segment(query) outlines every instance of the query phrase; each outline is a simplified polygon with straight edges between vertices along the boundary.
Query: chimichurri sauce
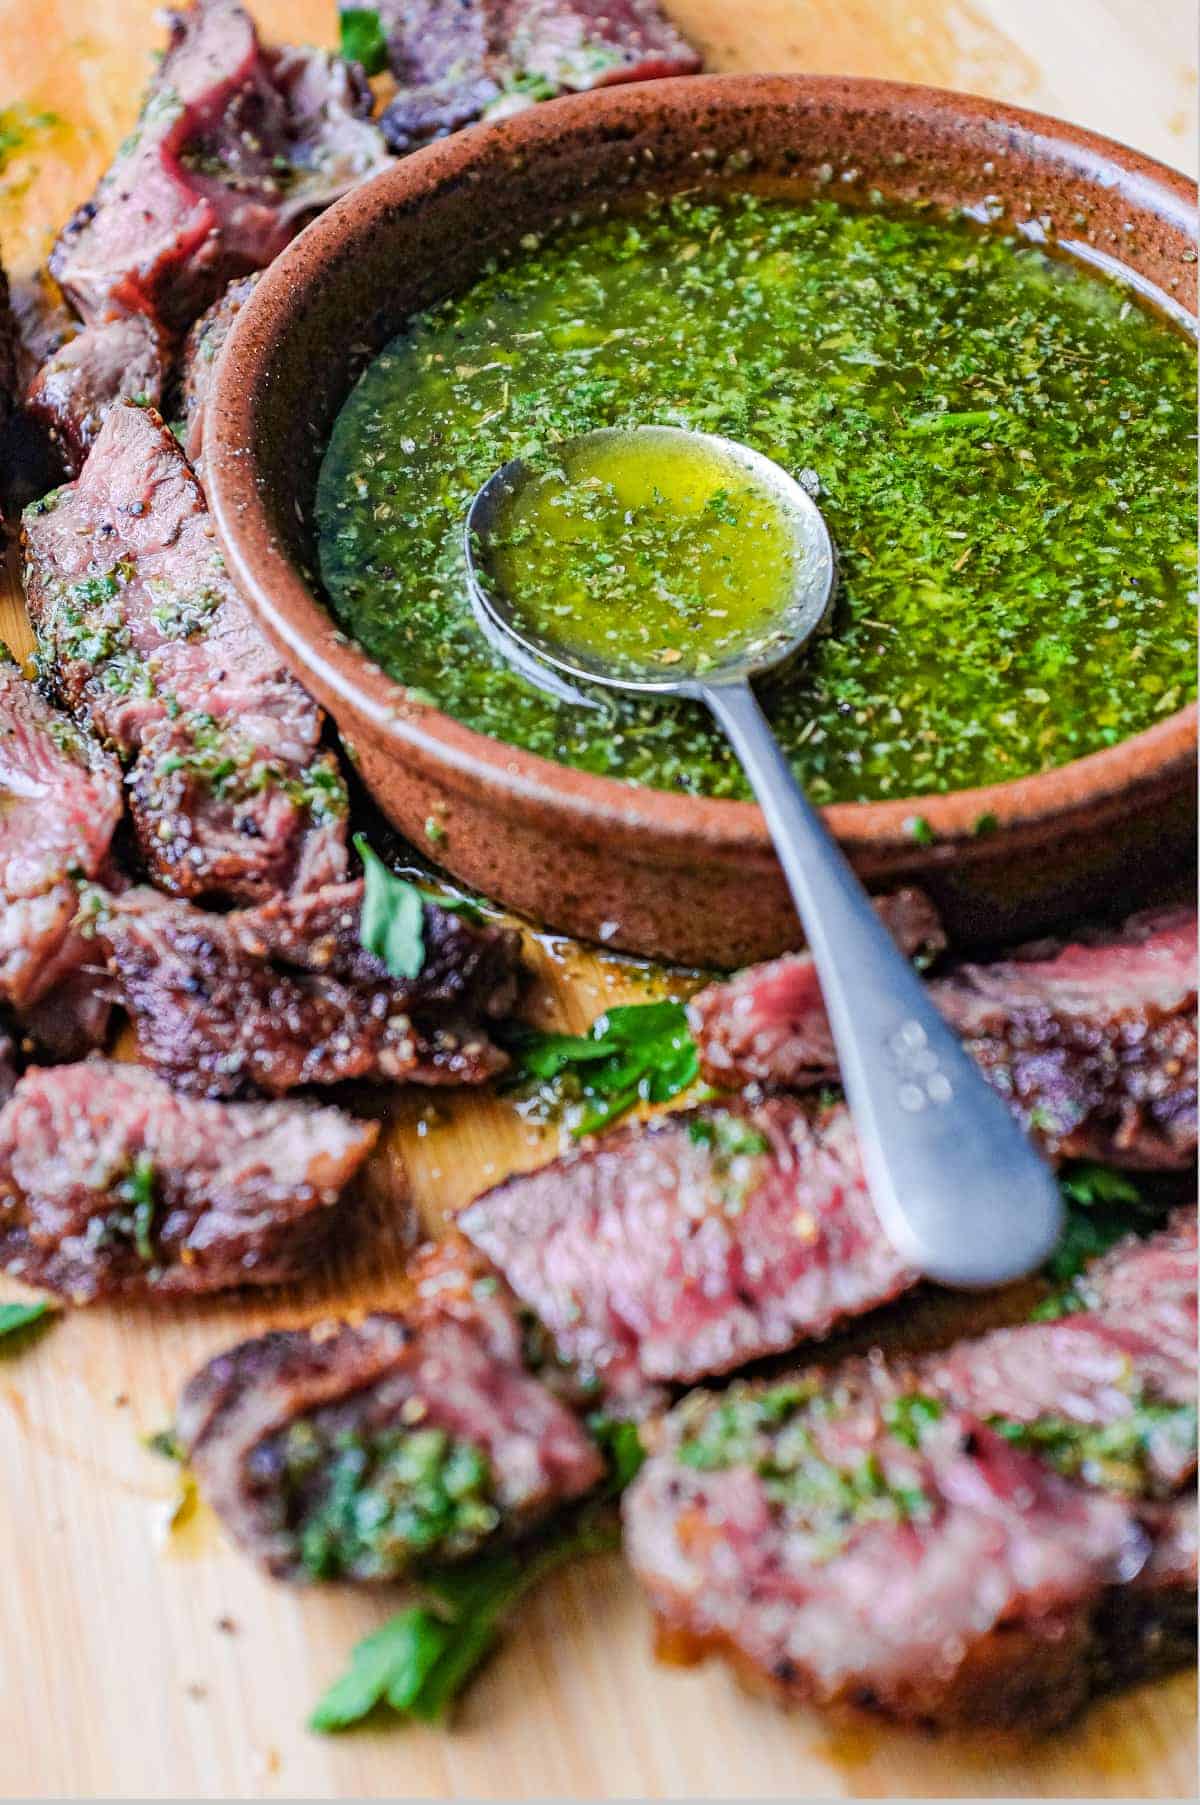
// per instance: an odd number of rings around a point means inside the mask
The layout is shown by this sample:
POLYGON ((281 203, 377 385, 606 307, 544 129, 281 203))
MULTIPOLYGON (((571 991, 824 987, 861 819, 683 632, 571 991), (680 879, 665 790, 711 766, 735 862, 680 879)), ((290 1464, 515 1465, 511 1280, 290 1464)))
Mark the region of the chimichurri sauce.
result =
POLYGON ((470 726, 560 761, 649 785, 723 796, 747 794, 739 768, 699 708, 594 694, 594 708, 560 706, 507 669, 479 634, 467 599, 462 560, 462 523, 473 492, 491 472, 516 455, 553 467, 555 442, 607 425, 674 424, 730 436, 778 461, 815 492, 839 549, 841 588, 831 628, 765 695, 775 728, 817 802, 926 794, 1028 774, 1113 743, 1156 722, 1195 694, 1194 350, 1122 288, 1024 242, 943 218, 746 198, 668 201, 637 215, 578 225, 526 246, 464 294, 421 316, 370 365, 336 421, 317 491, 322 573, 339 622, 385 667, 470 726))

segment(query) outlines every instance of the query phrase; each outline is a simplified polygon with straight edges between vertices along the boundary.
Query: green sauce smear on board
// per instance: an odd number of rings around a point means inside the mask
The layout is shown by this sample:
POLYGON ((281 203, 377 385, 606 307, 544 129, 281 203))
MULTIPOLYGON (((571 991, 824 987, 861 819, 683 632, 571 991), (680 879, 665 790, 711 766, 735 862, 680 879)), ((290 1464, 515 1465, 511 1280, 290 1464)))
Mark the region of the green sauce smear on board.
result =
MULTIPOLYGON (((736 762, 698 706, 626 699, 596 689, 589 709, 559 705, 507 668, 475 627, 463 574, 462 523, 475 488, 515 455, 553 470, 558 442, 606 425, 673 424, 729 436, 774 459, 816 491, 839 551, 841 586, 830 632, 763 693, 777 733, 816 802, 925 795, 1044 770, 1149 727, 1195 695, 1194 348, 1126 290, 1028 242, 953 219, 740 197, 711 201, 682 198, 562 230, 489 271, 470 291, 421 315, 368 368, 337 419, 318 485, 321 573, 340 623, 384 666, 473 728, 575 766, 653 786, 730 797, 748 793, 736 762)), ((603 595, 609 567, 595 560, 594 594, 603 595)))

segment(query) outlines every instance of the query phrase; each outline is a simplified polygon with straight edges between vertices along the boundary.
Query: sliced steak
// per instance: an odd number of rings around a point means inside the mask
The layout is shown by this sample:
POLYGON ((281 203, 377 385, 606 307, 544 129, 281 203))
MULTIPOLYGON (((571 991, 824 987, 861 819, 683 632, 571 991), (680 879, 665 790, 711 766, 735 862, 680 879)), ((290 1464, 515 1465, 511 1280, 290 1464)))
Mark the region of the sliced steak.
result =
POLYGON ((203 415, 217 361, 238 314, 256 285, 260 271, 230 283, 218 300, 194 323, 185 342, 182 369, 182 391, 185 426, 184 445, 189 461, 198 468, 203 446, 203 415))
MULTIPOLYGON (((1088 1157, 1123 1166, 1171 1169, 1186 1167, 1196 1157, 1196 1055, 1197 925, 1194 910, 1174 909, 1132 918, 1117 932, 1087 942, 1026 948, 994 964, 966 964, 930 983, 930 995, 1028 1131, 1055 1157, 1088 1157)), ((810 962, 802 955, 749 970, 698 995, 690 1015, 711 1081, 727 1086, 752 1080, 789 1087, 836 1080, 836 1059, 825 1011, 810 962)))
POLYGON ((711 1105, 617 1131, 538 1170, 512 1178, 477 1199, 457 1219, 462 1232, 497 1268, 550 1334, 560 1357, 601 1380, 608 1394, 630 1408, 646 1407, 664 1386, 724 1372, 827 1332, 839 1321, 883 1304, 916 1280, 882 1233, 866 1188, 852 1124, 844 1106, 812 1110, 797 1100, 777 1097, 760 1104, 711 1105))
POLYGON ((904 1380, 879 1363, 767 1385, 736 1384, 723 1394, 694 1393, 669 1416, 661 1448, 647 1463, 625 1500, 626 1550, 668 1637, 695 1652, 724 1651, 786 1696, 822 1705, 851 1705, 926 1724, 1045 1728, 1064 1722, 1085 1702, 1092 1685, 1093 1620, 1112 1588, 1136 1574, 1148 1560, 1148 1541, 1125 1502, 1071 1485, 968 1413, 949 1407, 915 1431, 904 1411, 904 1380))
POLYGON ((1088 1157, 1118 1165, 1159 1169, 1184 1168, 1195 1159, 1197 1147, 1197 916, 1193 909, 1174 909, 1132 918, 1120 931, 1104 939, 1047 949, 1035 948, 993 965, 966 965, 931 986, 938 1007, 962 1036, 994 1087, 1009 1100, 1024 1125, 1059 1157, 1088 1157))
POLYGON ((346 794, 334 762, 320 745, 323 716, 261 637, 229 580, 201 489, 175 441, 156 413, 122 403, 111 409, 80 478, 25 511, 26 594, 39 637, 43 665, 65 705, 90 718, 97 732, 128 764, 131 803, 141 854, 155 882, 175 894, 255 902, 286 888, 307 888, 345 873, 346 794))
MULTIPOLYGON (((61 458, 45 429, 20 403, 40 367, 80 330, 80 323, 64 303, 56 286, 44 271, 10 285, 11 320, 3 321, 4 308, 0 305, 0 337, 12 346, 11 406, 7 429, 0 428, 0 508, 18 516, 22 507, 62 481, 61 458)), ((4 351, 0 348, 0 364, 4 361, 4 351)))
POLYGON ((590 1491, 603 1475, 603 1461, 574 1414, 523 1368, 519 1325, 499 1299, 440 1292, 435 1283, 404 1315, 373 1315, 360 1324, 267 1335, 222 1354, 190 1382, 180 1402, 177 1429, 204 1493, 236 1540, 277 1576, 385 1581, 399 1578, 416 1562, 462 1559, 486 1544, 519 1536, 561 1505, 590 1491))
MULTIPOLYGON (((754 1082, 801 1090, 837 1079, 837 1058, 811 953, 803 951, 744 971, 700 991, 688 1006, 688 1017, 710 1083, 732 1087, 754 1082)), ((921 890, 907 889, 875 899, 875 908, 900 949, 910 958, 931 958, 944 950, 947 943, 936 910, 921 890)))
POLYGON ((280 1103, 224 1104, 185 1098, 141 1067, 90 1060, 81 1064, 28 1070, 0 1114, 0 1263, 13 1275, 84 1303, 112 1294, 182 1294, 272 1283, 304 1274, 319 1257, 344 1214, 334 1206, 370 1151, 377 1131, 332 1109, 280 1103))
POLYGON ((38 1056, 59 1062, 83 1059, 90 1052, 103 1049, 108 1041, 114 1002, 106 966, 94 940, 84 932, 81 940, 73 938, 70 946, 81 962, 42 997, 14 1013, 24 1039, 32 1044, 38 1056))
POLYGON ((52 272, 89 325, 116 311, 143 312, 169 331, 183 331, 234 276, 268 265, 309 216, 387 163, 382 138, 369 119, 370 95, 359 73, 328 52, 304 49, 264 49, 247 12, 234 0, 197 0, 185 11, 166 14, 171 38, 137 122, 91 199, 82 206, 60 236, 49 261, 52 272))
POLYGON ((390 68, 400 89, 381 116, 380 125, 390 149, 401 153, 460 128, 481 117, 500 98, 504 72, 502 7, 487 0, 385 0, 376 8, 387 35, 390 68))
POLYGON ((387 33, 390 65, 401 90, 380 118, 384 134, 393 150, 405 151, 481 117, 498 118, 544 97, 611 84, 694 72, 701 66, 699 58, 651 0, 417 0, 417 4, 386 0, 377 8, 387 33))
POLYGON ((79 990, 81 969, 91 962, 93 950, 74 927, 79 904, 78 880, 95 879, 107 870, 111 842, 122 812, 121 778, 116 764, 68 718, 49 706, 13 664, 0 655, 0 1000, 22 1011, 43 1003, 70 982, 79 990))
POLYGON ((0 263, 0 442, 3 441, 8 422, 16 408, 18 391, 18 357, 19 345, 16 319, 11 307, 8 279, 0 263))
POLYGON ((361 880, 274 902, 259 909, 216 915, 141 889, 114 900, 97 921, 97 933, 107 946, 118 993, 133 1021, 142 1057, 180 1090, 228 1097, 253 1088, 276 1096, 299 1086, 358 1078, 434 1084, 482 1083, 506 1066, 506 1057, 488 1040, 487 1023, 510 1012, 519 986, 519 937, 509 929, 479 927, 430 903, 425 910, 426 963, 416 979, 396 980, 358 940, 363 888, 361 880))
POLYGON ((1090 1309, 1078 1316, 994 1332, 902 1366, 871 1360, 688 1398, 668 1419, 663 1444, 627 1498, 627 1547, 670 1634, 699 1653, 715 1647, 765 1675, 781 1692, 821 1704, 848 1703, 923 1722, 1047 1728, 1066 1720, 1096 1691, 1193 1657, 1196 1563, 1194 1500, 1173 1495, 1195 1469, 1196 1219, 1181 1211, 1158 1236, 1121 1243, 1086 1275, 1090 1309))
POLYGON ((16 1052, 11 1036, 0 1025, 0 1107, 4 1104, 11 1095, 17 1083, 16 1052))
POLYGON ((1176 1492, 1196 1469, 1197 1311, 1197 1225, 1194 1211, 1178 1212, 1167 1231, 1148 1239, 1123 1242, 1091 1270, 1086 1284, 1093 1308, 1055 1321, 1029 1323, 964 1342, 920 1364, 922 1388, 982 1417, 1069 1477, 1144 1498, 1176 1492))
POLYGON ((26 410, 46 431, 69 478, 77 475, 112 405, 124 399, 160 408, 167 365, 163 341, 151 319, 143 315, 127 315, 101 321, 65 341, 40 368, 26 395, 26 410))
POLYGON ((40 368, 73 337, 82 329, 80 321, 66 302, 61 291, 45 269, 40 269, 33 274, 11 284, 10 297, 17 330, 17 393, 27 390, 40 368))

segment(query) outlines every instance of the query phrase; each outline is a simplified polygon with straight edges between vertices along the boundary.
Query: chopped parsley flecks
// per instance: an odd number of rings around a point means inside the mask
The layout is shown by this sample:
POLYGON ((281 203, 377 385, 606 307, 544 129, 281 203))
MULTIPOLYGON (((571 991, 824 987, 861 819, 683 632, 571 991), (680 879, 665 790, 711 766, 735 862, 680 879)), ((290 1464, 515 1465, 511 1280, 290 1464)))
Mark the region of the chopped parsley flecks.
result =
POLYGON ((1129 1412, 1104 1425, 1084 1424, 1051 1414, 1026 1422, 1000 1415, 989 1418, 991 1424, 1006 1440, 1037 1455, 1065 1476, 1108 1490, 1142 1497, 1153 1492, 1151 1462, 1156 1444, 1182 1451, 1194 1448, 1198 1431, 1196 1406, 1148 1400, 1139 1394, 1131 1398, 1129 1412))
POLYGON ((925 796, 1049 768, 1149 727, 1195 695, 1194 355, 1189 343, 1123 288, 1029 242, 934 216, 746 198, 677 198, 641 213, 569 227, 492 269, 469 292, 422 315, 369 367, 336 422, 317 497, 322 573, 339 620, 388 669, 474 728, 583 769, 669 789, 744 796, 742 772, 701 708, 590 694, 588 708, 559 705, 509 669, 479 635, 463 581, 462 522, 474 489, 512 456, 552 462, 556 442, 598 427, 646 422, 699 428, 736 438, 814 483, 838 548, 841 585, 830 633, 764 693, 774 726, 815 801, 925 796))
POLYGON ((492 1496, 490 1465, 483 1451, 436 1428, 401 1428, 368 1435, 350 1431, 329 1435, 318 1422, 300 1418, 287 1429, 280 1452, 295 1511, 295 1528, 302 1567, 315 1578, 383 1578, 400 1576, 423 1558, 454 1558, 471 1553, 497 1528, 500 1518, 492 1496))

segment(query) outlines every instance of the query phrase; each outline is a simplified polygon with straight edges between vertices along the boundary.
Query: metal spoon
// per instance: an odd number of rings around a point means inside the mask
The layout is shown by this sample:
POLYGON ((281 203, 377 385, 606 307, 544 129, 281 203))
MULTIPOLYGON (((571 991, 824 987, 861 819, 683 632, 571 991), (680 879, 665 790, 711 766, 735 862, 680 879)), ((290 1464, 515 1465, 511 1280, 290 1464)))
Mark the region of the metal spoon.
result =
POLYGON ((749 681, 793 657, 827 617, 835 587, 835 552, 823 518, 812 497, 777 464, 730 440, 650 425, 586 435, 576 446, 600 437, 656 436, 670 453, 683 438, 729 459, 782 506, 794 532, 794 587, 774 632, 701 673, 677 663, 667 673, 649 661, 634 674, 614 674, 601 657, 577 653, 513 620, 512 605, 488 571, 489 542, 501 509, 531 472, 519 458, 501 468, 477 492, 466 519, 466 559, 473 607, 493 642, 535 681, 543 665, 571 679, 646 695, 698 699, 708 707, 734 747, 765 816, 816 966, 873 1202, 885 1232, 904 1259, 928 1276, 952 1287, 985 1287, 1013 1280, 1044 1262, 1062 1233, 1062 1202, 1055 1178, 932 1004, 922 984, 881 923, 862 885, 798 784, 756 700, 749 681))

